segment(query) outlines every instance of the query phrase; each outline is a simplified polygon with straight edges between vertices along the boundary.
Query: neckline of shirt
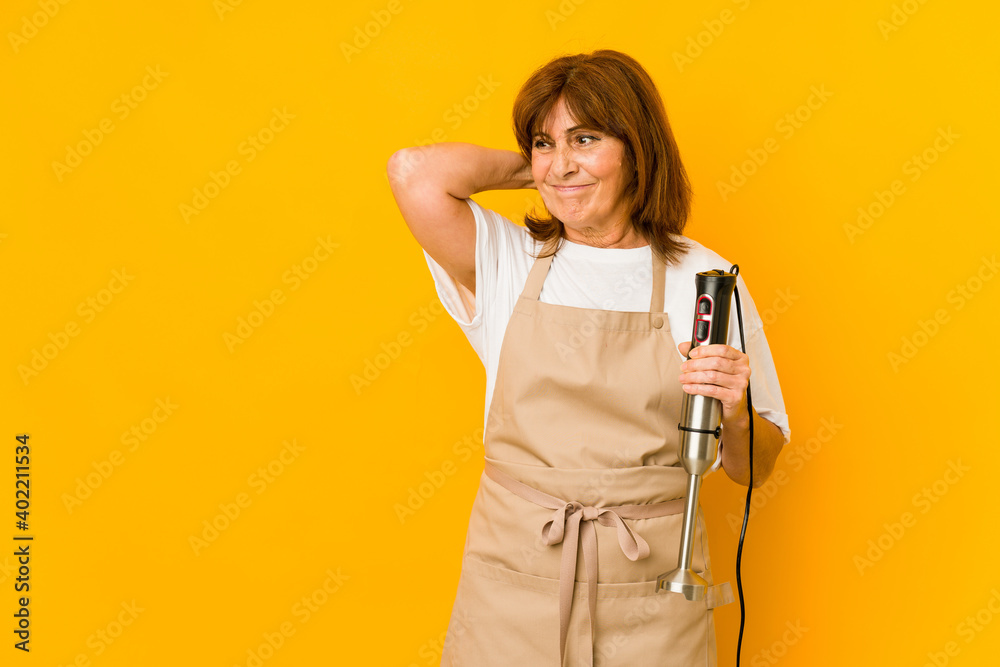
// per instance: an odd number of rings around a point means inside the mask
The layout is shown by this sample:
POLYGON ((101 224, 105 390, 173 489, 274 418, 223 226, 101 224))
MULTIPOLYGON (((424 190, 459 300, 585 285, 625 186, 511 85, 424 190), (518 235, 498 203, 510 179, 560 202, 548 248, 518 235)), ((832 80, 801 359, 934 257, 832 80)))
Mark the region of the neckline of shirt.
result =
POLYGON ((634 261, 645 260, 651 258, 651 246, 647 245, 633 248, 606 248, 577 243, 563 238, 560 246, 556 253, 556 258, 561 254, 571 258, 611 262, 634 261))

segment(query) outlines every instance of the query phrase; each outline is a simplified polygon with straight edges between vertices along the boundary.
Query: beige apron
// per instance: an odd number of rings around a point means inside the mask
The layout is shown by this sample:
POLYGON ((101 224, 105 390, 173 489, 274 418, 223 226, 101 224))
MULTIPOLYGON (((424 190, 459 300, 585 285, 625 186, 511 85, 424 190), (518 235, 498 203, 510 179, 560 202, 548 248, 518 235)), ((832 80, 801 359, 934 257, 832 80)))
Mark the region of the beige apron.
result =
MULTIPOLYGON (((554 256, 536 259, 505 331, 484 440, 485 464, 470 519, 460 580, 443 650, 443 667, 716 666, 713 608, 733 600, 729 584, 710 586, 704 602, 690 602, 678 594, 655 591, 655 577, 676 567, 687 474, 678 464, 678 424, 683 393, 679 381, 679 356, 664 308, 665 264, 654 252, 650 312, 609 311, 543 303, 537 298, 554 256)), ((703 518, 699 510, 692 567, 712 584, 703 518)))

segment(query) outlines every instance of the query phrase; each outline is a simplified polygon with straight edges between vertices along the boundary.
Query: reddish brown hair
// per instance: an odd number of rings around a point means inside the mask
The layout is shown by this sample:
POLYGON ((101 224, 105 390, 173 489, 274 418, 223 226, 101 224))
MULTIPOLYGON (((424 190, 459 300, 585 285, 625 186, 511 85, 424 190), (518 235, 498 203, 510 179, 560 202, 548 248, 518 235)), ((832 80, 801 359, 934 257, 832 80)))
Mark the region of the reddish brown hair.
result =
MULTIPOLYGON (((618 138, 624 143, 626 178, 623 196, 632 226, 668 264, 677 261, 689 247, 671 235, 681 235, 689 215, 692 191, 657 88, 644 68, 630 56, 614 50, 598 50, 591 53, 558 57, 535 71, 520 89, 513 107, 513 128, 520 151, 527 161, 531 161, 533 137, 540 132, 551 110, 562 96, 575 121, 618 138)), ((525 225, 532 237, 543 244, 542 256, 553 254, 565 232, 563 222, 553 217, 543 218, 525 214, 525 225)))

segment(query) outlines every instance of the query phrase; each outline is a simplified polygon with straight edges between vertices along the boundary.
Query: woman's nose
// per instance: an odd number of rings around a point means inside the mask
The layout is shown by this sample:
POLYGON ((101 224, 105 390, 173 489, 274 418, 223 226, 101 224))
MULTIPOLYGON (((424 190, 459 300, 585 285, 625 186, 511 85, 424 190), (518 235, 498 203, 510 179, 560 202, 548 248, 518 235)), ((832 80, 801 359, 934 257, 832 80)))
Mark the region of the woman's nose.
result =
POLYGON ((576 169, 575 161, 573 151, 568 146, 562 145, 557 145, 553 162, 553 167, 560 176, 564 176, 573 173, 576 169))

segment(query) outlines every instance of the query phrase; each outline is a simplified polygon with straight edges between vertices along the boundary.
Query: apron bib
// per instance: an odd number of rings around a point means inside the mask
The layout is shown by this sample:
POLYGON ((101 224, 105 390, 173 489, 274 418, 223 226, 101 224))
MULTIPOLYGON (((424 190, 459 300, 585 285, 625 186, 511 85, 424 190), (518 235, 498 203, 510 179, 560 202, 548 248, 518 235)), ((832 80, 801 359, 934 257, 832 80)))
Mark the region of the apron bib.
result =
POLYGON ((703 602, 688 602, 682 595, 656 591, 656 576, 676 568, 687 476, 678 460, 680 408, 683 394, 678 378, 680 360, 663 305, 666 266, 653 252, 650 312, 609 311, 543 303, 538 297, 554 256, 535 259, 505 332, 484 439, 485 467, 471 513, 459 583, 440 664, 450 667, 716 666, 713 607, 733 601, 729 583, 713 586, 703 518, 699 509, 692 566, 711 585, 703 602))

